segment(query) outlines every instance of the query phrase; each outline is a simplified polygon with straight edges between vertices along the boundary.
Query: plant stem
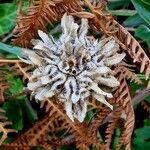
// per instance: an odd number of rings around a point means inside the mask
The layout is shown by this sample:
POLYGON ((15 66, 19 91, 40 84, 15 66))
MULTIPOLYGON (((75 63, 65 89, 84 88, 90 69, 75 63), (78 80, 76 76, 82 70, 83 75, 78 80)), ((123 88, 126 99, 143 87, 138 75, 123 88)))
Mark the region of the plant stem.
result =
POLYGON ((4 59, 0 59, 0 63, 19 63, 23 61, 20 60, 14 60, 4 59))
POLYGON ((150 88, 146 88, 142 90, 141 90, 136 94, 132 100, 133 106, 137 105, 139 103, 143 100, 144 100, 144 98, 150 95, 150 88))

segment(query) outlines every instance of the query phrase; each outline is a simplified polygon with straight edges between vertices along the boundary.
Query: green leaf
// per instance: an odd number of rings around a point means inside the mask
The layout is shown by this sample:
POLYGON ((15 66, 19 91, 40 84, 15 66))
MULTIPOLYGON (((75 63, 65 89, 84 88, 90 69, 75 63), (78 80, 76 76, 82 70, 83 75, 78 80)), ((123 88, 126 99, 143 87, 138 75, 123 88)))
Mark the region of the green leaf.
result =
POLYGON ((141 128, 135 130, 135 134, 136 136, 141 138, 143 140, 149 139, 150 137, 150 135, 148 131, 150 131, 150 126, 143 126, 145 127, 141 128))
POLYGON ((109 6, 108 4, 109 8, 110 9, 112 9, 110 10, 115 9, 119 7, 125 7, 129 5, 130 1, 131 0, 109 0, 109 6))
POLYGON ((3 106, 3 107, 6 112, 6 116, 9 118, 7 119, 13 123, 12 125, 12 128, 18 130, 22 130, 23 128, 23 120, 22 111, 20 105, 17 100, 12 100, 14 101, 5 102, 3 106))
POLYGON ((6 78, 10 84, 11 85, 9 89, 9 91, 11 94, 15 94, 21 92, 23 90, 24 86, 22 81, 19 77, 15 77, 11 74, 8 74, 6 77, 6 78))
POLYGON ((142 1, 148 5, 150 5, 150 1, 148 0, 140 0, 142 1))
POLYGON ((21 105, 23 110, 27 117, 30 123, 33 124, 35 121, 36 120, 38 119, 37 112, 31 105, 31 104, 27 98, 26 98, 24 99, 23 99, 19 101, 21 105))
POLYGON ((150 119, 145 119, 144 122, 144 126, 150 126, 150 119))
POLYGON ((130 82, 130 85, 129 86, 135 91, 139 90, 144 88, 144 86, 145 85, 141 84, 140 85, 134 82, 130 82))
POLYGON ((112 145, 112 150, 116 150, 116 147, 119 142, 119 139, 121 132, 119 128, 116 128, 115 133, 113 134, 115 134, 112 145))
POLYGON ((149 48, 150 48, 150 28, 146 27, 148 26, 142 25, 138 27, 135 32, 135 36, 141 39, 146 42, 149 48))
POLYGON ((150 6, 141 0, 131 0, 134 6, 138 12, 141 17, 150 25, 150 6))
POLYGON ((0 43, 0 52, 8 52, 12 54, 14 54, 20 56, 21 56, 22 48, 13 46, 12 45, 8 45, 1 42, 0 43))
POLYGON ((150 103, 150 93, 149 96, 146 97, 145 100, 146 101, 149 103, 150 103))
POLYGON ((113 14, 111 15, 122 16, 132 16, 136 14, 137 12, 134 10, 120 9, 122 10, 113 10, 109 11, 113 14))
POLYGON ((136 150, 145 150, 149 149, 150 145, 150 142, 148 142, 148 139, 150 139, 150 133, 149 135, 150 127, 150 126, 145 126, 142 128, 136 129, 135 132, 136 138, 134 138, 133 142, 136 148, 136 150))
POLYGON ((124 26, 129 27, 135 27, 140 25, 146 22, 139 16, 140 15, 136 13, 136 14, 127 18, 123 23, 124 26))
POLYGON ((10 53, 6 54, 6 57, 4 58, 11 59, 18 59, 18 58, 16 55, 12 54, 8 54, 10 53))
POLYGON ((11 30, 12 30, 15 24, 15 20, 16 16, 17 5, 14 3, 3 3, 5 4, 0 4, 0 36, 5 34, 9 32, 11 30))

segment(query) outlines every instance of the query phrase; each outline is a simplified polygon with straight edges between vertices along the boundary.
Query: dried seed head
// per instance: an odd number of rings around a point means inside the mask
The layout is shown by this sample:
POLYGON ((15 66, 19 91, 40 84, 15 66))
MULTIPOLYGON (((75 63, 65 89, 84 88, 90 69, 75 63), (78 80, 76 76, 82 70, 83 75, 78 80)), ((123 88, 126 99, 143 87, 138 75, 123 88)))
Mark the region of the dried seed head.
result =
POLYGON ((106 38, 102 40, 97 39, 93 42, 87 37, 88 27, 88 19, 82 19, 80 26, 76 23, 74 21, 73 17, 66 14, 65 13, 61 21, 61 25, 63 33, 56 42, 51 35, 50 38, 47 34, 39 30, 38 33, 42 40, 32 40, 34 51, 28 50, 24 51, 24 58, 20 58, 27 63, 33 64, 37 67, 34 71, 32 75, 28 84, 28 89, 32 90, 34 95, 36 99, 40 100, 44 100, 45 98, 49 98, 57 94, 60 101, 64 103, 65 110, 69 118, 74 122, 74 118, 78 119, 81 123, 84 119, 87 111, 87 97, 91 95, 96 99, 101 102, 105 104, 112 109, 114 108, 106 101, 105 97, 111 98, 113 94, 105 92, 101 88, 101 84, 110 87, 110 88, 119 86, 119 83, 115 77, 113 77, 112 71, 110 67, 120 62, 126 55, 117 53, 119 46, 115 41, 113 37, 106 38))

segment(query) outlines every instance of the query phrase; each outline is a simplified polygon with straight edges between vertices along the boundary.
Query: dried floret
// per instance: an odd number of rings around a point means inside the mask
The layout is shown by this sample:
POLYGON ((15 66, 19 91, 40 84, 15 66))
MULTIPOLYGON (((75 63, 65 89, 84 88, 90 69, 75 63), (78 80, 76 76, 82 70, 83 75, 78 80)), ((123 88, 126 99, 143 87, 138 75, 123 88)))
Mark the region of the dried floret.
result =
POLYGON ((36 99, 40 100, 44 100, 46 98, 50 98, 57 94, 58 100, 64 103, 64 107, 69 118, 74 122, 74 117, 81 122, 84 120, 87 110, 87 98, 91 95, 97 100, 103 103, 112 109, 114 107, 106 101, 106 98, 111 98, 113 97, 112 93, 107 92, 103 90, 101 85, 104 85, 110 88, 116 87, 120 84, 117 80, 113 75, 113 71, 111 69, 112 66, 118 64, 125 56, 125 54, 118 54, 119 47, 114 38, 112 37, 105 38, 102 40, 97 39, 94 41, 90 40, 87 36, 88 28, 88 19, 81 19, 81 24, 79 25, 75 23, 73 17, 65 13, 61 20, 62 34, 58 40, 54 40, 54 38, 39 30, 38 33, 42 40, 32 40, 34 51, 28 50, 24 50, 24 55, 21 59, 25 62, 37 66, 30 78, 28 85, 28 89, 32 91, 36 99))

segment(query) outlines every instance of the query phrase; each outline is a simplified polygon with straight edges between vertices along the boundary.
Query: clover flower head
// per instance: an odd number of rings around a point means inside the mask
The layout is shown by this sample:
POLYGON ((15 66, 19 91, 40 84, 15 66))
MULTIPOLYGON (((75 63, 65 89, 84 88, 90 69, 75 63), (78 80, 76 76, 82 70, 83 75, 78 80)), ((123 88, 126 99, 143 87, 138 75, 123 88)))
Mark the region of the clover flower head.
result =
POLYGON ((88 28, 88 19, 81 19, 80 25, 74 22, 74 20, 72 16, 64 14, 62 18, 61 23, 62 33, 59 39, 55 40, 52 36, 48 36, 45 32, 39 30, 38 34, 42 40, 32 40, 33 46, 34 44, 33 50, 25 50, 24 55, 21 59, 27 63, 32 64, 36 67, 31 76, 27 85, 28 89, 32 91, 33 95, 35 95, 35 99, 39 100, 43 100, 46 98, 50 98, 57 95, 58 100, 64 104, 64 107, 69 118, 74 122, 74 117, 81 122, 84 120, 87 110, 87 101, 89 96, 91 96, 100 102, 104 104, 113 109, 113 106, 109 104, 106 100, 106 98, 111 98, 113 97, 112 93, 107 92, 102 89, 102 85, 112 88, 119 86, 119 82, 117 80, 113 75, 113 70, 112 72, 111 67, 117 64, 122 61, 126 54, 118 54, 119 46, 115 41, 113 37, 104 38, 103 40, 97 39, 93 41, 87 36, 88 28))

